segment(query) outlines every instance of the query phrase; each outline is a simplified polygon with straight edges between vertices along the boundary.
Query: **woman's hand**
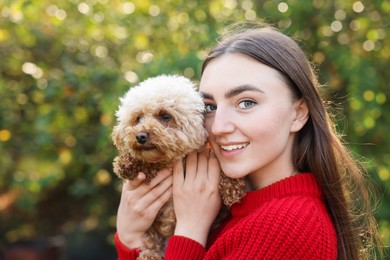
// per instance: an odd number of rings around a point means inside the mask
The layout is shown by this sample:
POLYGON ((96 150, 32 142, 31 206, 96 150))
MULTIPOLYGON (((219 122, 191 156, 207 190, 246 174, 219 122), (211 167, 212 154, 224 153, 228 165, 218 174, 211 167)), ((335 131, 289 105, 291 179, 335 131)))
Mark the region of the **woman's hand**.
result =
POLYGON ((188 237, 198 242, 204 246, 206 245, 209 230, 221 207, 221 199, 219 193, 218 187, 221 169, 218 161, 214 154, 209 155, 207 150, 197 153, 192 153, 187 156, 186 165, 186 170, 184 175, 183 165, 181 161, 175 164, 173 170, 173 199, 175 212, 177 220, 175 231, 175 235, 179 235, 188 237))
POLYGON ((172 171, 169 169, 165 169, 158 172, 157 176, 148 184, 141 183, 145 178, 145 173, 140 173, 137 178, 137 179, 125 182, 122 188, 122 193, 117 215, 117 231, 120 241, 129 248, 138 248, 143 246, 143 236, 145 232, 152 224, 158 212, 165 203, 171 198, 172 192, 172 171))

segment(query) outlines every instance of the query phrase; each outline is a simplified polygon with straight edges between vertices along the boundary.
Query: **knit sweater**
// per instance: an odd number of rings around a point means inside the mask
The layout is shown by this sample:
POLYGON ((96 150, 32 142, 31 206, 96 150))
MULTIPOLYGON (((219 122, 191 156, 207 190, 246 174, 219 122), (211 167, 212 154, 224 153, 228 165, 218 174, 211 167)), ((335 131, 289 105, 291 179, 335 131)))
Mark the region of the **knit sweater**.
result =
MULTIPOLYGON (((337 239, 334 226, 327 211, 321 190, 315 178, 312 174, 305 173, 292 176, 256 191, 248 192, 241 202, 232 206, 231 215, 222 225, 211 234, 206 248, 197 242, 189 238, 181 236, 173 236, 169 239, 164 260, 176 259, 259 259, 337 259, 337 239)), ((116 234, 115 241, 119 260, 136 259, 139 253, 139 249, 129 249, 121 243, 116 234)))

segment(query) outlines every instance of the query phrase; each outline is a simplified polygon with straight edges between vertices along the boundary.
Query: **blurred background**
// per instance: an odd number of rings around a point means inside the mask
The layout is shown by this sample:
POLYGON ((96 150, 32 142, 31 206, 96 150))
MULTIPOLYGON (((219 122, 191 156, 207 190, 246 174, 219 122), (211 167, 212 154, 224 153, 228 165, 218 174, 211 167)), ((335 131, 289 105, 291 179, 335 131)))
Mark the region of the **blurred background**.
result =
POLYGON ((122 0, 0 0, 0 251, 5 259, 14 259, 11 254, 22 254, 24 259, 116 259, 113 237, 121 183, 112 171, 112 161, 117 152, 111 141, 111 131, 115 121, 114 113, 119 103, 118 99, 131 86, 149 77, 162 73, 179 73, 198 82, 202 60, 226 25, 237 21, 262 19, 297 39, 318 70, 320 82, 328 88, 328 98, 333 101, 337 114, 338 127, 354 152, 365 159, 380 202, 373 205, 385 244, 390 245, 390 71, 390 2, 385 0, 286 0, 282 1, 248 0, 212 0, 208 1, 182 0, 151 1, 147 0, 126 1, 122 0))

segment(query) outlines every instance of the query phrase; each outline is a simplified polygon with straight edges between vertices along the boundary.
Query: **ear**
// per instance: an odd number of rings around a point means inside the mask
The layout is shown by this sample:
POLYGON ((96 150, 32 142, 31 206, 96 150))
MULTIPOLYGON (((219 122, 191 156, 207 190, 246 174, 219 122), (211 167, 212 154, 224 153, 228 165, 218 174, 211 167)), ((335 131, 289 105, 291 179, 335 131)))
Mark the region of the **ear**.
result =
POLYGON ((119 149, 117 150, 121 150, 123 146, 123 141, 121 137, 120 130, 121 130, 119 126, 117 126, 119 125, 115 126, 112 132, 112 138, 114 145, 119 149))
POLYGON ((307 104, 303 98, 300 99, 295 101, 294 102, 293 106, 294 112, 293 116, 294 116, 291 127, 291 132, 297 132, 301 129, 303 128, 303 127, 306 123, 309 117, 309 111, 307 105, 307 104))

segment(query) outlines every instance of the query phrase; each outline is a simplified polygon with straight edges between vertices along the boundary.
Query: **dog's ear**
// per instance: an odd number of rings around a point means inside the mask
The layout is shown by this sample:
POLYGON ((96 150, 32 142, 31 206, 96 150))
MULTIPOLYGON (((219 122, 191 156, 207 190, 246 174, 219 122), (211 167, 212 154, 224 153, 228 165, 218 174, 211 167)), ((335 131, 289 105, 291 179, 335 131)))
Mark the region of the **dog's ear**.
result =
POLYGON ((203 115, 194 113, 185 120, 185 122, 182 122, 183 132, 185 132, 188 138, 188 141, 192 149, 198 149, 205 143, 207 136, 207 132, 205 128, 204 129, 203 115))
POLYGON ((120 152, 121 151, 122 151, 124 144, 123 139, 121 133, 122 132, 120 126, 118 125, 114 127, 112 134, 112 139, 114 144, 120 152))

